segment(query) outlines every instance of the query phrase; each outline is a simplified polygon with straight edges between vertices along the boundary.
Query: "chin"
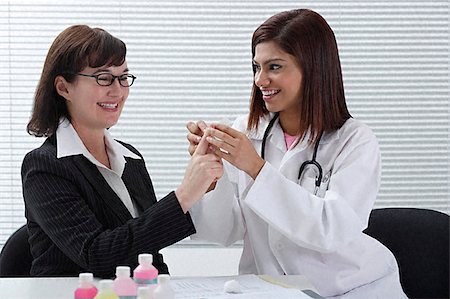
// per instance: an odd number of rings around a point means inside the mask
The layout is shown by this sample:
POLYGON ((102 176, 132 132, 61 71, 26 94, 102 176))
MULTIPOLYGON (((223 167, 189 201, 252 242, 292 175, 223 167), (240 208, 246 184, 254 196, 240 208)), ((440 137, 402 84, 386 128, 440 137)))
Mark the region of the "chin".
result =
POLYGON ((110 128, 117 124, 118 120, 109 120, 111 121, 107 121, 105 125, 105 128, 109 129, 110 128))

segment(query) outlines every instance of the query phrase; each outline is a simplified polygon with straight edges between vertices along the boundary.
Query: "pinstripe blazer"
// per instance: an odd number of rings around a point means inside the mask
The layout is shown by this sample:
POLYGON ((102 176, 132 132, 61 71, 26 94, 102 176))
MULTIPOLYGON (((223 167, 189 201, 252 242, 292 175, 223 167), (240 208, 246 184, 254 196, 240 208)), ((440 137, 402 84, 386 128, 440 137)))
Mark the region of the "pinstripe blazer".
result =
MULTIPOLYGON (((56 159, 56 138, 55 135, 46 139, 42 146, 28 153, 23 160, 22 169, 22 185, 31 251, 33 258, 31 276, 72 276, 85 271, 93 272, 95 276, 105 278, 114 276, 116 265, 129 265, 133 270, 138 264, 137 255, 145 252, 154 254, 154 264, 161 273, 168 273, 167 267, 158 251, 194 233, 195 229, 189 214, 184 214, 173 191, 157 202, 152 183, 143 159, 126 158, 126 164, 122 178, 137 209, 140 216, 133 218, 118 196, 110 187, 96 167, 82 155, 72 156, 56 159)), ((130 145, 121 143, 136 154, 142 157, 138 151, 130 145)))

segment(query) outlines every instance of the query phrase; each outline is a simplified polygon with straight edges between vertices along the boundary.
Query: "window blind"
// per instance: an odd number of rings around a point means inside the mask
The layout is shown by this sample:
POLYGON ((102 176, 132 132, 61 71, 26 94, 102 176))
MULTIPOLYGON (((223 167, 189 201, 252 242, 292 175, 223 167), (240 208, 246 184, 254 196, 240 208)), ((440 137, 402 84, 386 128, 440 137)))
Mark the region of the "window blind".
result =
POLYGON ((33 96, 48 49, 57 34, 70 25, 81 24, 103 28, 125 41, 128 48, 127 62, 131 71, 137 77, 118 125, 111 130, 114 137, 133 144, 143 154, 159 199, 175 188, 181 182, 188 159, 185 123, 190 120, 219 121, 224 118, 232 119, 247 112, 252 81, 250 41, 252 33, 258 25, 275 13, 294 8, 309 8, 323 14, 335 32, 339 47, 348 106, 353 116, 367 123, 375 131, 382 153, 382 183, 376 207, 420 207, 449 212, 450 175, 449 16, 449 1, 360 1, 245 1, 103 1, 40 1, 0 1, 0 248, 14 230, 25 222, 21 186, 20 167, 24 155, 45 140, 28 136, 25 130, 31 112, 33 96))

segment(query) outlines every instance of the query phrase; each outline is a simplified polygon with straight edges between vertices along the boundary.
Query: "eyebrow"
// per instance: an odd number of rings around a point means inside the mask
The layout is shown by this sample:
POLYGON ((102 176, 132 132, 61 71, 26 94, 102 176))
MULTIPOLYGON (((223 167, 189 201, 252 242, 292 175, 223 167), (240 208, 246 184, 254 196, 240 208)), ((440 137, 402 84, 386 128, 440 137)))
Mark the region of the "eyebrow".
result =
MULTIPOLYGON (((94 74, 99 73, 105 72, 110 73, 112 72, 108 69, 98 69, 98 70, 94 72, 94 74)), ((129 69, 127 68, 123 70, 122 73, 129 72, 129 69)))
MULTIPOLYGON (((267 60, 262 64, 267 64, 278 61, 284 61, 282 62, 287 61, 281 58, 272 58, 267 60)), ((254 64, 258 64, 254 59, 252 60, 254 64)))

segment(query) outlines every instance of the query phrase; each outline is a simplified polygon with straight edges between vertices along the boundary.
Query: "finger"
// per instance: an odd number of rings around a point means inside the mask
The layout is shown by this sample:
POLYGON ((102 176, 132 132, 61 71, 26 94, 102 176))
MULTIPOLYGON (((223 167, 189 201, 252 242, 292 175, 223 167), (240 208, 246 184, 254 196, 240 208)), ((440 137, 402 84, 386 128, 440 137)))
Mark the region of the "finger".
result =
POLYGON ((208 126, 207 125, 204 121, 200 120, 199 122, 198 120, 196 124, 199 129, 203 132, 207 129, 208 126))
POLYGON ((189 145, 188 150, 189 154, 192 156, 194 153, 197 146, 195 145, 189 145))
POLYGON ((201 136, 190 133, 188 133, 187 136, 187 140, 188 140, 190 144, 195 145, 196 145, 200 142, 201 138, 201 136))
POLYGON ((226 133, 214 128, 210 127, 205 132, 206 135, 214 137, 216 139, 222 140, 232 146, 236 146, 238 141, 237 139, 226 133))
POLYGON ((213 151, 213 154, 220 158, 221 160, 223 159, 229 162, 230 162, 231 156, 230 154, 221 150, 220 149, 220 148, 215 147, 213 151))
POLYGON ((198 136, 202 136, 203 134, 203 130, 201 130, 197 124, 193 122, 188 122, 186 125, 186 127, 190 133, 191 133, 198 136))
POLYGON ((206 139, 209 143, 217 148, 219 148, 219 150, 222 150, 228 153, 233 152, 234 148, 234 146, 222 140, 219 140, 214 138, 210 136, 207 136, 206 139))
POLYGON ((206 154, 209 147, 209 144, 206 139, 206 133, 201 139, 194 153, 194 155, 204 155, 206 154))
POLYGON ((219 123, 215 123, 210 126, 229 135, 235 138, 239 137, 242 133, 241 132, 234 129, 227 125, 219 123))

